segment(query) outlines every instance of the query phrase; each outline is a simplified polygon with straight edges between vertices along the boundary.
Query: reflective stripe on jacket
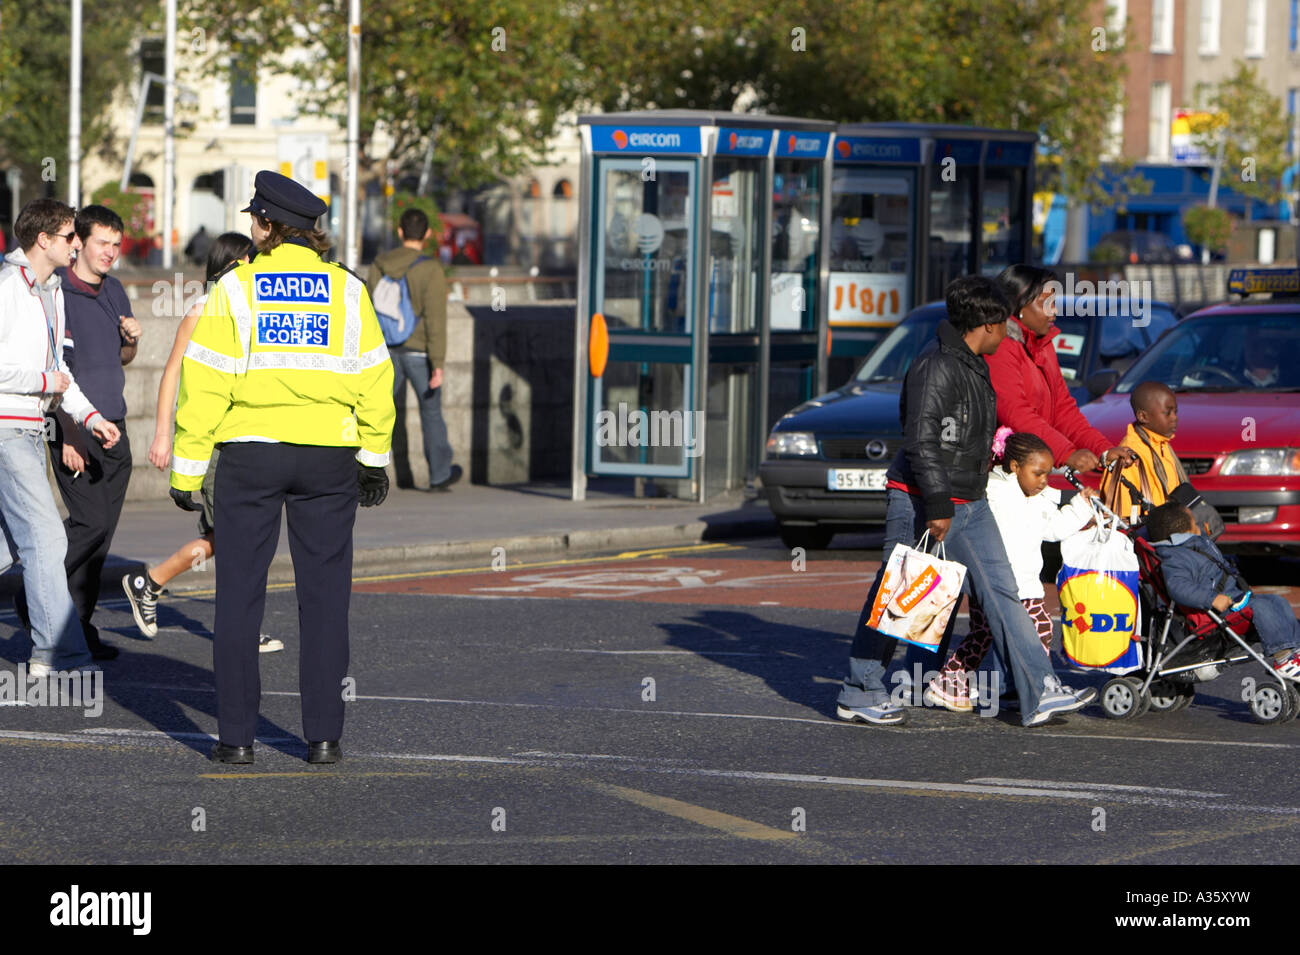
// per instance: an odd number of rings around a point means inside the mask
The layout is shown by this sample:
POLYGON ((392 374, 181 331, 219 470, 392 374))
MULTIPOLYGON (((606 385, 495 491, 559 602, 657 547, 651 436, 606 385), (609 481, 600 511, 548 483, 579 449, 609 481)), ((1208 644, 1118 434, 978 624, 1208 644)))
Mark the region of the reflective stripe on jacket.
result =
POLYGON ((286 243, 225 274, 213 288, 195 328, 182 363, 170 485, 182 490, 199 489, 214 445, 234 441, 267 441, 316 446, 357 447, 359 463, 380 468, 388 463, 394 419, 393 367, 363 281, 338 265, 327 263, 307 247, 286 243))

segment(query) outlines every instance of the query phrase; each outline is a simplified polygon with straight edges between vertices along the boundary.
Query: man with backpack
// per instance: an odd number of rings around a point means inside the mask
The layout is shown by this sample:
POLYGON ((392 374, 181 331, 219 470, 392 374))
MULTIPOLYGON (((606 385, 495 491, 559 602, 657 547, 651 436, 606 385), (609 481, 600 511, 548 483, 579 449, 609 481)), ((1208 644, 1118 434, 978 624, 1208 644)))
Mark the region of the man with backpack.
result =
MULTIPOLYGON (((462 468, 452 463, 453 454, 441 412, 441 390, 446 349, 446 326, 447 280, 437 256, 425 256, 423 249, 432 234, 427 215, 414 207, 403 212, 398 227, 402 245, 379 255, 370 266, 367 284, 394 366, 394 399, 402 395, 408 378, 417 393, 426 460, 428 464, 430 492, 448 491, 462 476, 462 468)), ((403 402, 398 402, 398 421, 394 433, 394 453, 405 448, 403 402)), ((399 469, 397 486, 412 487, 408 464, 404 481, 397 454, 393 461, 399 469)))

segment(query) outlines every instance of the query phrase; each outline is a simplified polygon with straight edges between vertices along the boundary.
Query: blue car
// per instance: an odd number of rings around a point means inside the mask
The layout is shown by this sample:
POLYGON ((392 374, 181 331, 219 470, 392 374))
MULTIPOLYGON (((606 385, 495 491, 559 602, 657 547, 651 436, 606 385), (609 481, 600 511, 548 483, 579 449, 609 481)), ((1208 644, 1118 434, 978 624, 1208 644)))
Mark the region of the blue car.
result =
MULTIPOLYGON (((786 547, 826 548, 835 533, 883 524, 885 513, 885 473, 903 441, 898 402, 903 379, 912 361, 935 335, 938 323, 946 317, 946 306, 941 302, 915 308, 881 341, 846 385, 799 405, 777 421, 768 440, 759 476, 786 547)), ((1055 344, 1062 372, 1072 396, 1081 405, 1100 395, 1162 332, 1178 323, 1175 311, 1165 302, 1149 302, 1136 321, 1127 302, 1095 298, 1069 298, 1058 303, 1055 344)))

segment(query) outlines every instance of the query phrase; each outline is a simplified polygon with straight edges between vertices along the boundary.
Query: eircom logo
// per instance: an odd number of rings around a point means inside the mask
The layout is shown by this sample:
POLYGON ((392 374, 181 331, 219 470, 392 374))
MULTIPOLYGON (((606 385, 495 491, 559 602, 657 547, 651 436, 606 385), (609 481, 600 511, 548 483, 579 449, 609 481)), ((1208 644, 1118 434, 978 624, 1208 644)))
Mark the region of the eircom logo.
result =
POLYGON ((1082 571, 1068 578, 1060 589, 1064 649, 1069 658, 1082 665, 1095 667, 1112 665, 1129 651, 1131 642, 1141 636, 1137 632, 1138 605, 1133 590, 1113 574, 1099 571, 1082 571))

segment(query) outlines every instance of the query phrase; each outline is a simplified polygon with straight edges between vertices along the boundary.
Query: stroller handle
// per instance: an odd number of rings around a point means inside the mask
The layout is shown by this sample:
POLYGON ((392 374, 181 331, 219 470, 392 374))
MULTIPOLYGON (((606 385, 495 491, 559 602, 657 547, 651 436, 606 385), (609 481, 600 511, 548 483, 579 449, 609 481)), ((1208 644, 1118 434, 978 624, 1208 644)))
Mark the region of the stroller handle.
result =
MULTIPOLYGON (((1089 501, 1093 509, 1114 519, 1118 527, 1125 530, 1130 530, 1130 524, 1109 508, 1099 498, 1095 497, 1089 501)), ((1063 476, 1077 489, 1082 491, 1084 487, 1075 469, 1068 466, 1063 468, 1063 476)))

